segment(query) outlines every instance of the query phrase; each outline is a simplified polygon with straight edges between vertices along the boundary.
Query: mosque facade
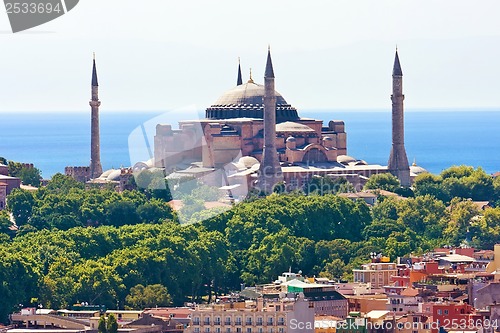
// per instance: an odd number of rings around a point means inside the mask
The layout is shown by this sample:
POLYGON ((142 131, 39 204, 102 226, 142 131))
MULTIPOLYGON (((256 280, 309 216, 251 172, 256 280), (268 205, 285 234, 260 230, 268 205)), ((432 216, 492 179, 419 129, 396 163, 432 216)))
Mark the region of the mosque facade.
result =
MULTIPOLYGON (((206 109, 204 119, 179 122, 179 129, 173 129, 171 124, 157 124, 154 142, 154 166, 175 173, 195 177, 209 174, 224 167, 227 177, 222 179, 222 186, 244 185, 249 188, 261 185, 262 190, 269 193, 270 187, 263 179, 272 179, 268 182, 274 185, 282 180, 289 190, 300 188, 315 176, 345 177, 359 189, 372 174, 391 172, 397 176, 409 174, 408 160, 405 165, 401 162, 406 156, 402 139, 404 133, 402 99, 398 90, 393 95, 393 120, 398 117, 396 123, 392 155, 397 155, 400 161, 399 165, 391 164, 391 171, 385 166, 370 163, 347 156, 347 136, 344 122, 340 120, 332 120, 325 124, 320 120, 301 117, 296 108, 287 102, 283 96, 274 90, 274 74, 270 52, 268 52, 264 81, 264 85, 256 83, 251 76, 247 83, 242 82, 241 67, 238 66, 237 85, 221 95, 215 103, 206 109), (272 170, 270 175, 265 174, 265 170, 272 170), (399 170, 400 166, 405 170, 399 170)), ((395 65, 400 69, 397 52, 395 65)), ((403 76, 397 75, 397 79, 400 84, 403 76)))
POLYGON ((300 117, 298 110, 286 101, 284 97, 274 89, 275 79, 270 50, 268 50, 264 80, 264 84, 255 83, 250 72, 249 80, 243 83, 239 64, 236 86, 223 93, 214 104, 205 109, 205 119, 179 121, 178 129, 174 129, 171 124, 157 124, 154 139, 154 151, 152 160, 137 163, 131 168, 102 171, 100 156, 98 83, 95 59, 93 63, 91 89, 91 166, 79 167, 67 167, 65 173, 80 181, 98 184, 115 183, 125 190, 130 178, 146 169, 160 169, 165 171, 167 181, 185 178, 195 178, 205 183, 224 189, 230 189, 234 195, 245 196, 253 187, 270 194, 276 184, 283 183, 288 190, 300 189, 316 176, 324 176, 332 178, 342 177, 352 183, 357 190, 361 189, 371 175, 390 172, 398 178, 403 186, 409 186, 414 177, 425 170, 415 165, 409 168, 404 145, 404 118, 402 86, 402 73, 396 49, 393 74, 392 115, 393 141, 388 166, 367 163, 347 155, 347 136, 343 120, 332 120, 325 124, 322 120, 300 117))

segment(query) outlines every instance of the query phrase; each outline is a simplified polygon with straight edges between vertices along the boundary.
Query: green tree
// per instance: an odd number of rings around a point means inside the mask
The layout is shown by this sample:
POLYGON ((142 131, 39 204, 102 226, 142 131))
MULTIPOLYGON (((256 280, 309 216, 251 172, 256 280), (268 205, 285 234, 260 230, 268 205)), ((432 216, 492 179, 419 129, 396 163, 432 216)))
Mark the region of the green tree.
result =
POLYGON ((12 221, 11 223, 9 215, 6 210, 1 210, 3 211, 0 211, 0 233, 4 233, 6 234, 10 233, 10 229, 9 229, 12 225, 12 221))
POLYGON ((106 221, 108 225, 118 226, 127 225, 131 225, 139 223, 140 221, 139 215, 137 213, 135 204, 131 201, 119 200, 121 201, 110 202, 106 208, 106 221))
POLYGON ((465 198, 470 198, 474 200, 486 201, 491 200, 494 196, 494 191, 493 178, 489 175, 481 168, 474 169, 473 167, 467 166, 455 166, 445 170, 441 173, 443 190, 448 193, 450 198, 456 197, 465 198))
POLYGON ((108 333, 106 325, 106 320, 104 316, 105 315, 101 315, 98 324, 98 333, 108 333))
POLYGON ((34 167, 30 168, 24 167, 19 171, 17 176, 20 178, 23 184, 32 186, 39 187, 41 182, 41 171, 38 169, 34 167))
POLYGON ((345 272, 345 266, 346 266, 342 260, 338 259, 334 259, 333 261, 327 263, 324 268, 319 274, 320 277, 324 277, 328 278, 332 280, 341 278, 345 272))
POLYGON ((48 183, 45 189, 51 193, 68 193, 72 189, 84 189, 84 184, 75 180, 71 177, 64 175, 60 173, 56 173, 51 179, 48 183))
POLYGON ((117 333, 118 329, 118 325, 117 320, 114 314, 110 314, 107 319, 106 322, 106 327, 107 333, 117 333))
POLYGON ((395 192, 401 187, 399 180, 396 177, 389 173, 383 173, 381 174, 375 174, 370 177, 365 185, 365 189, 377 189, 395 192))
POLYGON ((413 186, 415 195, 420 196, 431 195, 440 200, 447 203, 450 199, 450 194, 446 192, 442 184, 443 180, 441 176, 437 175, 433 175, 429 173, 424 173, 419 175, 415 178, 413 186))
POLYGON ((346 179, 342 177, 338 177, 334 178, 322 176, 313 176, 309 182, 305 184, 303 189, 304 193, 309 194, 319 194, 317 195, 333 194, 350 192, 354 192, 354 188, 350 182, 346 179))
POLYGON ((418 234, 426 238, 439 238, 447 224, 446 215, 446 207, 442 202, 431 196, 427 195, 400 201, 397 209, 398 213, 398 222, 406 226, 418 234))
POLYGON ((10 176, 14 177, 18 177, 21 170, 22 170, 23 166, 23 164, 18 162, 10 161, 8 161, 8 171, 10 176))
POLYGON ((380 237, 387 238, 395 232, 404 232, 407 228, 401 223, 394 220, 388 219, 383 219, 381 220, 377 220, 363 229, 362 234, 365 239, 368 239, 376 237, 380 237))
POLYGON ((141 221, 145 223, 158 223, 162 220, 167 219, 173 219, 173 213, 171 207, 166 203, 157 199, 153 199, 137 207, 137 213, 141 221))
POLYGON ((469 232, 473 229, 473 220, 478 216, 479 212, 477 206, 471 201, 458 198, 453 198, 449 207, 450 219, 444 231, 444 236, 448 239, 449 243, 458 246, 468 237, 473 237, 469 232))
POLYGON ((21 226, 28 223, 29 220, 32 215, 33 209, 35 205, 35 199, 32 193, 28 191, 20 189, 14 189, 9 195, 7 199, 8 205, 7 209, 13 214, 15 222, 19 226, 21 226))
POLYGON ((480 232, 477 233, 474 240, 479 244, 481 248, 489 249, 493 248, 495 244, 497 244, 500 237, 500 207, 495 208, 489 208, 485 210, 482 218, 476 221, 474 221, 473 226, 477 226, 479 228, 480 232))
POLYGON ((162 306, 164 307, 172 305, 172 300, 167 288, 161 284, 157 284, 149 285, 145 287, 141 284, 138 284, 130 289, 129 295, 127 295, 126 300, 127 305, 132 309, 141 309, 154 307, 158 306, 162 306))

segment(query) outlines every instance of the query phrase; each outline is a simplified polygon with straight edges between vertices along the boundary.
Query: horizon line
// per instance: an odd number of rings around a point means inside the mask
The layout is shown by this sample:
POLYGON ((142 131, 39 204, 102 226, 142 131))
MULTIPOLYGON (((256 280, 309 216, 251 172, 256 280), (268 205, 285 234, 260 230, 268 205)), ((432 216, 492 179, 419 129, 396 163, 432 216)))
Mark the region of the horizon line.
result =
MULTIPOLYGON (((425 107, 405 108, 405 112, 451 112, 472 112, 477 111, 500 112, 500 106, 486 106, 484 107, 425 107)), ((327 112, 392 112, 390 107, 382 108, 384 107, 368 108, 342 108, 336 107, 334 108, 304 108, 299 111, 302 112, 316 112, 320 113, 327 112)), ((14 113, 25 114, 31 114, 36 113, 43 114, 76 113, 80 114, 85 113, 91 113, 87 110, 80 109, 78 110, 14 110, 16 111, 8 110, 0 110, 0 114, 10 114, 14 113)), ((169 112, 180 113, 184 113, 176 107, 175 109, 156 109, 140 110, 122 109, 100 110, 100 114, 105 113, 138 113, 142 112, 147 113, 165 113, 169 112)), ((204 107, 203 109, 199 109, 199 111, 205 111, 204 107)))

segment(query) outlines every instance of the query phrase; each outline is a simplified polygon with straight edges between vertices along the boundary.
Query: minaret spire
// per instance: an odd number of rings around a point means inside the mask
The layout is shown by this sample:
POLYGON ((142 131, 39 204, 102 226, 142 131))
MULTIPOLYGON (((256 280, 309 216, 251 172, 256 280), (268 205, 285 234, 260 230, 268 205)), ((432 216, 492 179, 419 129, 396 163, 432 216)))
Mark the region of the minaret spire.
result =
POLYGON ((388 164, 388 168, 389 172, 398 178, 402 186, 410 186, 410 173, 408 160, 404 144, 404 97, 402 87, 402 78, 403 76, 400 63, 397 48, 396 50, 393 71, 393 94, 391 95, 392 105, 392 146, 388 164))
POLYGON ((94 86, 98 86, 97 72, 96 68, 95 57, 95 51, 93 54, 93 64, 92 77, 92 81, 91 85, 94 86))
POLYGON ((398 54, 397 47, 396 48, 395 59, 394 63, 393 72, 393 76, 403 76, 400 63, 398 54))
POLYGON ((272 63, 270 49, 270 45, 268 48, 268 53, 266 66, 265 73, 265 77, 270 78, 274 78, 274 74, 273 67, 272 63))
POLYGON ((243 82, 242 81, 241 67, 240 63, 240 59, 238 56, 238 73, 237 82, 237 86, 242 85, 243 82))
POLYGON ((95 59, 95 54, 94 52, 93 59, 92 77, 91 84, 91 99, 89 103, 91 107, 91 150, 90 173, 90 179, 98 178, 102 173, 102 167, 100 159, 100 141, 99 118, 99 107, 101 103, 98 97, 98 86, 97 73, 95 59))
POLYGON ((264 146, 259 171, 259 176, 256 186, 263 192, 267 194, 271 193, 274 187, 278 182, 283 181, 283 175, 278 157, 277 150, 275 145, 276 137, 276 107, 275 80, 271 58, 270 49, 268 49, 268 53, 264 79, 264 96, 263 100, 264 104, 264 117, 263 121, 264 125, 264 146))

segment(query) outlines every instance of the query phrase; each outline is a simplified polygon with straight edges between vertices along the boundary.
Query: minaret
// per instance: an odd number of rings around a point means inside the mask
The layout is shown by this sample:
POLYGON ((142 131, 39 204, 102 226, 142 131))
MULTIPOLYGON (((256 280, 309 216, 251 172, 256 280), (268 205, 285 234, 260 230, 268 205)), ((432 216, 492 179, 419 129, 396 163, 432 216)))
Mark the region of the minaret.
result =
POLYGON ((89 103, 91 107, 91 151, 90 174, 91 179, 97 178, 103 173, 100 158, 100 145, 99 122, 99 107, 101 103, 98 98, 98 83, 96 66, 95 59, 95 55, 94 53, 93 61, 93 65, 91 87, 91 99, 89 103))
POLYGON ((388 164, 388 168, 389 172, 398 178, 402 186, 410 186, 410 174, 409 165, 404 144, 404 108, 403 104, 404 98, 402 87, 402 72, 399 60, 397 49, 396 50, 393 72, 393 94, 391 95, 392 105, 392 146, 388 164))
POLYGON ((243 82, 242 81, 241 67, 240 63, 240 59, 238 57, 238 73, 237 82, 237 86, 242 85, 243 82))
POLYGON ((264 117, 263 121, 264 125, 264 144, 262 158, 260 165, 257 187, 267 194, 272 192, 274 185, 283 180, 283 176, 275 144, 276 138, 276 112, 275 79, 271 58, 270 49, 268 49, 267 61, 264 78, 264 86, 265 90, 264 95, 264 117))

